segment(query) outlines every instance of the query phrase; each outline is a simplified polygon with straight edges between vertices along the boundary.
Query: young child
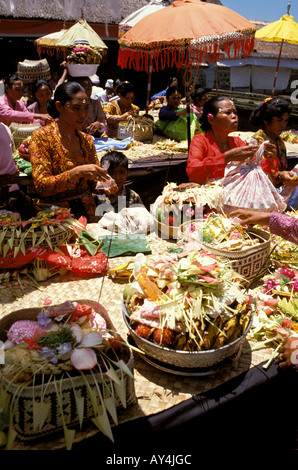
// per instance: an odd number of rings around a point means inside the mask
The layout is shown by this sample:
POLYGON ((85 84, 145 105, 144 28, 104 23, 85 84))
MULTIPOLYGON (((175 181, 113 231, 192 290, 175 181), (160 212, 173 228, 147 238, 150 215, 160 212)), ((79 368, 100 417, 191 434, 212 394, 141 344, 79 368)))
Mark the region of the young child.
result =
MULTIPOLYGON (((138 204, 143 205, 141 198, 136 192, 131 189, 125 187, 128 174, 128 159, 122 152, 113 150, 106 153, 101 159, 101 167, 105 168, 118 187, 118 191, 112 195, 102 194, 104 195, 95 195, 95 201, 96 207, 102 204, 106 205, 104 212, 107 212, 108 205, 110 205, 116 213, 120 212, 123 208, 138 204)), ((97 208, 97 212, 100 217, 104 215, 101 210, 97 208)))

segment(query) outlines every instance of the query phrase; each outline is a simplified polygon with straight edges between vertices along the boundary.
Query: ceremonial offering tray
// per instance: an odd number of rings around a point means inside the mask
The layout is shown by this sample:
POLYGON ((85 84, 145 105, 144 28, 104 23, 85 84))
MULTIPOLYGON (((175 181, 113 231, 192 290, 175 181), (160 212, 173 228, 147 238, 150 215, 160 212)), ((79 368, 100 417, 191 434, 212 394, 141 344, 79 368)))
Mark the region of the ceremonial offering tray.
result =
POLYGON ((117 424, 117 409, 124 408, 135 401, 133 370, 134 364, 131 348, 126 347, 121 337, 115 332, 114 327, 104 307, 96 302, 88 300, 67 301, 63 304, 39 308, 29 308, 15 311, 0 319, 0 338, 4 344, 5 363, 0 369, 0 396, 10 411, 14 430, 20 440, 25 442, 51 434, 63 429, 67 448, 70 449, 75 431, 69 428, 91 419, 98 429, 112 439, 112 432, 109 417, 117 424), (59 346, 53 346, 53 340, 57 343, 58 334, 63 336, 59 346))
POLYGON ((134 281, 123 291, 123 318, 136 345, 151 359, 176 367, 189 369, 209 368, 237 354, 241 348, 252 322, 252 313, 249 300, 241 288, 238 274, 231 269, 228 262, 217 258, 214 254, 210 254, 205 251, 185 251, 181 248, 171 249, 167 252, 150 258, 140 266, 140 261, 135 260, 134 281))
POLYGON ((96 74, 97 70, 99 64, 67 64, 67 68, 70 75, 74 77, 88 76, 88 77, 93 75, 96 74))
POLYGON ((231 268, 233 269, 246 279, 250 280, 260 273, 269 260, 270 250, 270 242, 271 238, 269 233, 261 229, 254 228, 247 231, 242 227, 235 225, 225 216, 218 214, 210 214, 207 218, 184 223, 179 227, 178 234, 178 238, 187 241, 195 240, 199 242, 202 248, 209 252, 226 259, 231 262, 231 268))
POLYGON ((0 250, 2 250, 2 256, 6 255, 9 249, 14 248, 14 256, 20 250, 24 253, 25 249, 29 247, 47 247, 52 248, 64 244, 69 240, 72 234, 72 224, 75 219, 73 219, 69 209, 52 206, 39 212, 35 216, 28 220, 24 221, 20 219, 19 214, 5 211, 0 216, 0 250))

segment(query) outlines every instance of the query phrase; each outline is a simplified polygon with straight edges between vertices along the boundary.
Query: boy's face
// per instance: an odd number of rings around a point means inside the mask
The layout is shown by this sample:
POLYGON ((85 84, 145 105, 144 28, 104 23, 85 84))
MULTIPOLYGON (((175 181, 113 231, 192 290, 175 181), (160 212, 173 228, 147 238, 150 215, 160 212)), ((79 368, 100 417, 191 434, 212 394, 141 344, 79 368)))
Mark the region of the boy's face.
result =
POLYGON ((122 190, 125 183, 127 179, 128 174, 128 170, 124 167, 123 166, 119 166, 113 169, 114 170, 109 171, 110 176, 113 178, 117 185, 120 191, 121 190, 122 190))

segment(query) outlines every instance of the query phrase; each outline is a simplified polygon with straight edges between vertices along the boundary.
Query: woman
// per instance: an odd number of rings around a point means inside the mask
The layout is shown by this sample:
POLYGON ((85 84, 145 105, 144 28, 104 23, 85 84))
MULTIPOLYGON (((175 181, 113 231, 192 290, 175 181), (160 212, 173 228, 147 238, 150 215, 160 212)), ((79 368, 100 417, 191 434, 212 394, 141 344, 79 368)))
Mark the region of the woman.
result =
POLYGON ((171 87, 178 87, 178 81, 176 77, 170 77, 167 87, 163 90, 157 93, 151 97, 151 101, 154 101, 158 99, 164 100, 166 97, 167 90, 171 87))
MULTIPOLYGON (((35 114, 47 114, 47 101, 51 98, 52 94, 52 89, 48 82, 44 78, 36 81, 33 85, 32 90, 32 94, 34 102, 26 108, 30 111, 35 114)), ((41 121, 42 126, 46 124, 45 121, 41 121)))
POLYGON ((287 184, 291 179, 288 171, 287 170, 288 166, 286 148, 285 144, 280 136, 287 126, 292 109, 291 102, 281 97, 277 97, 273 98, 268 98, 251 113, 250 120, 251 124, 260 129, 251 137, 259 145, 265 141, 270 141, 273 146, 274 150, 270 159, 263 159, 261 165, 264 171, 271 179, 273 183, 277 186, 282 182, 287 184))
POLYGON ((116 138, 117 136, 118 127, 120 122, 126 121, 130 118, 136 116, 139 112, 139 107, 133 104, 133 102, 135 99, 135 94, 134 87, 131 83, 127 82, 122 82, 118 87, 117 92, 120 100, 108 102, 104 107, 104 112, 106 116, 107 124, 107 133, 108 137, 112 138, 116 138))
POLYGON ((191 98, 193 102, 191 106, 192 111, 196 116, 199 120, 202 115, 203 111, 203 107, 206 102, 208 99, 208 95, 207 91, 203 88, 197 88, 196 90, 191 93, 191 98))
POLYGON ((82 129, 85 133, 91 134, 95 137, 100 137, 105 129, 105 116, 100 100, 93 99, 91 98, 92 90, 92 80, 88 77, 71 77, 71 80, 79 83, 85 90, 90 102, 88 114, 83 126, 82 129))
MULTIPOLYGON (((167 105, 160 108, 159 115, 159 119, 155 123, 157 128, 162 134, 171 139, 178 141, 187 140, 187 118, 186 120, 187 111, 186 107, 180 107, 181 103, 181 93, 177 87, 169 87, 166 93, 167 105)), ((190 112, 191 128, 192 137, 197 132, 201 132, 200 126, 194 114, 190 112)))
POLYGON ((84 88, 76 82, 65 82, 56 88, 53 99, 48 102, 49 113, 56 120, 49 125, 41 128, 32 133, 30 144, 30 151, 32 167, 32 175, 37 194, 42 202, 54 203, 62 207, 70 207, 75 217, 85 216, 89 222, 95 222, 99 219, 95 215, 95 205, 92 193, 96 185, 96 180, 107 180, 106 172, 99 165, 94 144, 92 137, 81 131, 88 114, 89 100, 84 88))
POLYGON ((207 101, 204 106, 201 121, 201 126, 204 133, 199 135, 195 135, 191 141, 186 170, 190 181, 202 184, 223 178, 227 172, 235 163, 243 162, 253 157, 258 147, 257 145, 249 146, 238 137, 229 136, 230 133, 237 131, 238 125, 238 120, 237 111, 234 104, 229 98, 222 96, 216 96, 207 101))
POLYGON ((52 121, 51 116, 47 113, 33 113, 29 111, 21 100, 24 93, 24 85, 22 79, 16 75, 10 75, 4 80, 5 90, 5 94, 0 97, 0 122, 2 122, 8 126, 13 122, 20 123, 33 123, 38 122, 42 124, 44 122, 48 123, 52 121))

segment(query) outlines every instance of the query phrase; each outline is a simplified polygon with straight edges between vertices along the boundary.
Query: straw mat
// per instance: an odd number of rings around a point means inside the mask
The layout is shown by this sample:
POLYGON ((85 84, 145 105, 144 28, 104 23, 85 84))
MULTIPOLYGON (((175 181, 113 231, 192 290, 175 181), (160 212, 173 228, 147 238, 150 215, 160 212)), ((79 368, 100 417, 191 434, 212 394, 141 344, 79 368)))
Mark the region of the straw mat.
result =
MULTIPOLYGON (((245 342, 241 356, 231 367, 206 376, 181 376, 159 370, 141 358, 138 353, 134 353, 135 359, 135 387, 137 402, 119 414, 119 423, 160 412, 184 401, 199 393, 204 392, 216 386, 269 359, 271 350, 251 350, 249 343, 245 342)), ((46 281, 39 284, 39 288, 33 284, 27 286, 25 295, 16 299, 11 294, 9 290, 0 290, 0 317, 19 309, 42 306, 46 299, 51 299, 53 304, 58 304, 68 300, 87 299, 100 302, 106 309, 117 331, 126 339, 128 331, 122 317, 121 303, 122 299, 122 293, 126 283, 122 281, 117 281, 97 275, 83 277, 70 272, 63 276, 57 275, 46 281)), ((56 438, 49 437, 36 444, 30 443, 30 449, 56 449, 65 447, 63 436, 56 438)), ((172 243, 150 235, 148 241, 154 254, 160 252, 172 243)), ((75 441, 81 440, 97 432, 93 424, 76 433, 75 441)), ((109 259, 110 268, 134 258, 129 257, 109 259)), ((16 449, 27 449, 23 444, 17 442, 16 449)))

